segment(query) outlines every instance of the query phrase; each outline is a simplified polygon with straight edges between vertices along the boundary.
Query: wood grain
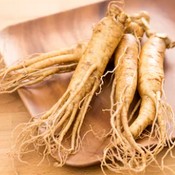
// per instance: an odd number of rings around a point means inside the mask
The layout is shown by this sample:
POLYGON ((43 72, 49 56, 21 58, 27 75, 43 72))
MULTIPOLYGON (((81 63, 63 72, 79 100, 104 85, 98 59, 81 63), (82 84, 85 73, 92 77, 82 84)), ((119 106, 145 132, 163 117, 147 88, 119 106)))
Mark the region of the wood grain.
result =
MULTIPOLYGON (((80 12, 76 13, 73 11, 63 13, 57 14, 9 27, 1 32, 0 47, 7 64, 10 64, 16 60, 34 52, 46 52, 63 46, 67 46, 75 43, 80 40, 89 38, 92 26, 104 13, 104 8, 97 6, 98 7, 88 9, 87 7, 80 12)), ((4 114, 5 116, 5 122, 1 122, 1 137, 0 141, 2 147, 1 151, 2 155, 0 170, 4 174, 13 174, 14 169, 11 165, 9 150, 11 130, 18 124, 29 119, 29 115, 20 100, 16 93, 11 95, 6 95, 0 96, 1 113, 2 113, 1 119, 4 120, 4 114)), ((133 12, 142 9, 146 10, 150 12, 153 20, 152 26, 157 30, 165 32, 174 38, 175 38, 175 34, 173 30, 175 17, 173 10, 174 1, 169 1, 168 4, 163 1, 150 1, 152 0, 144 1, 132 0, 132 2, 128 0, 126 3, 127 12, 133 12), (164 6, 164 12, 160 9, 164 6)), ((98 166, 87 168, 76 168, 66 167, 59 169, 49 166, 46 160, 39 168, 33 164, 29 165, 24 165, 15 160, 15 164, 17 171, 21 174, 54 174, 58 173, 67 174, 102 174, 98 166)), ((26 104, 25 99, 33 93, 33 97, 37 95, 39 100, 37 102, 35 98, 36 105, 41 99, 46 108, 39 109, 39 111, 48 109, 55 101, 60 96, 54 96, 51 91, 44 95, 51 97, 49 102, 44 98, 42 94, 37 93, 42 90, 46 83, 50 87, 55 87, 54 92, 56 92, 60 85, 56 86, 54 84, 58 77, 54 77, 53 79, 28 89, 23 89, 20 94, 26 104)), ((175 109, 174 99, 172 98, 172 93, 175 86, 175 76, 174 63, 172 56, 175 52, 173 51, 168 51, 166 55, 166 61, 165 65, 166 71, 166 77, 165 88, 168 101, 173 107, 175 109)), ((36 163, 40 158, 35 154, 28 157, 31 162, 36 163)), ((68 78, 62 77, 62 81, 65 87, 68 82, 68 78)), ((147 172, 148 174, 154 170, 161 172, 156 168, 152 168, 148 167, 147 172)), ((35 107, 31 110, 35 115, 38 111, 38 107, 31 105, 35 107)), ((169 156, 166 162, 174 162, 169 156)), ((51 165, 53 164, 54 160, 51 160, 51 165)), ((30 103, 33 103, 32 98, 30 103)))

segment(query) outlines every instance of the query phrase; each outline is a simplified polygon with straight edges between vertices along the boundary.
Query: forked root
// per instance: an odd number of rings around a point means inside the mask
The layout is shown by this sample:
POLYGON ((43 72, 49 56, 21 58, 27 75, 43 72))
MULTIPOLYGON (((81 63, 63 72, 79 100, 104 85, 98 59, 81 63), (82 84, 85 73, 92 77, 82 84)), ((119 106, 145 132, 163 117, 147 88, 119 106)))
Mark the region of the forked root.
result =
POLYGON ((10 76, 8 79, 6 76, 6 80, 1 82, 0 93, 11 93, 17 90, 22 87, 27 86, 33 85, 40 82, 44 81, 45 79, 50 77, 51 76, 55 74, 62 73, 70 72, 76 69, 77 63, 71 63, 67 65, 61 65, 57 66, 57 65, 46 68, 39 70, 36 71, 27 75, 22 74, 20 75, 19 73, 17 77, 10 76))
POLYGON ((60 100, 46 113, 41 117, 32 121, 32 122, 26 124, 26 125, 22 131, 19 135, 17 139, 18 150, 19 155, 27 154, 31 150, 36 150, 41 153, 44 157, 48 155, 51 155, 56 158, 58 162, 56 166, 60 166, 64 165, 66 160, 69 155, 74 153, 78 151, 80 144, 80 129, 82 125, 84 118, 90 102, 99 84, 99 80, 93 76, 95 72, 95 67, 93 67, 88 74, 77 88, 77 89, 72 92, 69 88, 60 100), (88 90, 86 87, 88 82, 88 90), (81 103, 81 98, 83 100, 81 103), (70 132, 72 134, 69 136, 70 132))
POLYGON ((64 165, 69 155, 77 152, 80 147, 81 140, 80 137, 80 130, 86 113, 90 102, 95 92, 99 86, 100 82, 100 78, 103 74, 110 59, 122 37, 125 26, 126 19, 128 18, 126 14, 117 6, 115 6, 116 2, 109 5, 108 11, 105 17, 98 22, 94 28, 92 36, 74 72, 68 87, 64 94, 53 107, 42 116, 38 119, 36 119, 29 123, 27 123, 23 130, 19 135, 17 140, 18 150, 19 155, 28 153, 27 152, 31 149, 30 146, 34 149, 40 152, 44 157, 47 155, 51 155, 58 160, 57 166, 61 166, 64 165))
MULTIPOLYGON (((67 48, 61 49, 57 51, 52 51, 47 53, 35 54, 32 55, 27 58, 23 59, 25 60, 20 60, 17 62, 18 63, 9 67, 7 67, 3 70, 0 71, 0 76, 4 75, 4 72, 6 72, 6 74, 12 71, 14 71, 28 67, 32 65, 41 61, 48 60, 49 58, 56 57, 64 55, 71 55, 76 53, 81 52, 85 49, 86 45, 86 43, 81 43, 83 44, 77 44, 77 45, 70 48, 67 48)), ((62 61, 64 61, 63 59, 62 61)))
POLYGON ((148 165, 153 162, 157 164, 164 170, 164 160, 166 156, 175 146, 175 142, 172 136, 175 131, 175 121, 173 112, 170 106, 165 102, 160 99, 158 96, 155 104, 154 104, 156 111, 154 120, 150 123, 149 132, 147 130, 146 136, 144 136, 144 140, 146 137, 148 145, 144 146, 142 144, 139 140, 142 136, 143 132, 134 137, 134 129, 139 130, 140 125, 134 125, 135 129, 128 125, 127 118, 127 111, 126 104, 121 104, 116 108, 118 109, 111 117, 111 123, 115 123, 112 125, 113 131, 111 137, 111 141, 104 151, 104 153, 101 165, 103 172, 105 167, 114 172, 119 173, 126 171, 137 172, 143 172, 148 165), (168 147, 167 151, 163 154, 161 161, 159 165, 156 159, 157 154, 161 152, 164 147, 168 147), (118 119, 120 125, 117 126, 117 117, 118 119))
MULTIPOLYGON (((122 66, 122 61, 120 64, 120 71, 115 74, 119 81, 115 83, 115 79, 112 88, 111 95, 113 98, 111 101, 112 106, 111 111, 111 119, 112 133, 110 143, 104 150, 104 154, 101 165, 103 172, 105 167, 112 171, 119 173, 123 173, 125 171, 136 172, 142 172, 152 162, 158 163, 156 159, 157 154, 165 147, 168 146, 168 150, 163 157, 160 166, 162 170, 164 166, 164 159, 168 153, 175 147, 175 141, 171 138, 175 132, 175 122, 174 115, 169 105, 162 101, 161 97, 163 93, 163 83, 164 75, 163 66, 164 54, 166 47, 174 46, 168 38, 163 35, 155 35, 157 34, 151 36, 142 49, 139 59, 138 80, 137 84, 139 93, 141 98, 141 103, 138 115, 130 125, 128 114, 130 102, 127 97, 132 93, 128 93, 122 85, 124 84, 127 89, 127 83, 129 79, 129 69, 126 71, 122 66), (122 77, 120 81, 120 74, 128 71, 128 75, 126 80, 122 77), (144 137, 147 141, 147 145, 139 139, 144 137), (118 88, 120 84, 122 88, 118 88), (124 82, 121 81, 124 79, 124 82)), ((131 23, 129 31, 130 32, 135 28, 135 24, 131 23)), ((141 32, 142 34, 142 30, 133 32, 134 35, 141 32)), ((131 55, 129 58, 133 58, 131 55)))
POLYGON ((115 112, 111 115, 112 133, 109 145, 105 148, 101 166, 104 172, 104 167, 106 167, 110 170, 117 173, 120 173, 124 171, 131 170, 129 171, 139 172, 144 170, 146 166, 146 161, 145 157, 146 154, 141 145, 136 143, 136 142, 129 129, 128 120, 128 104, 127 106, 124 102, 117 106, 116 112, 115 112))
POLYGON ((74 70, 77 65, 77 64, 85 49, 85 44, 80 44, 75 47, 75 48, 63 50, 61 50, 57 52, 55 51, 50 53, 42 54, 39 56, 34 57, 30 59, 25 60, 22 62, 16 65, 2 69, 0 72, 0 93, 10 93, 15 91, 21 87, 30 85, 35 84, 42 81, 46 78, 54 74, 59 73, 70 72, 74 70))

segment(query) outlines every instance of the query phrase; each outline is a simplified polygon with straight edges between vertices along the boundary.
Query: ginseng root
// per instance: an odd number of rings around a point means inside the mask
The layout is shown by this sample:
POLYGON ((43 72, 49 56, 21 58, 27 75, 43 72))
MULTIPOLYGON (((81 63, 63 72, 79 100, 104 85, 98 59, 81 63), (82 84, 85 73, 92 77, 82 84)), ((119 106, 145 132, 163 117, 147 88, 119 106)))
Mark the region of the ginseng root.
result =
MULTIPOLYGON (((137 40, 132 34, 125 34, 121 41, 119 46, 116 51, 115 58, 115 66, 117 66, 115 73, 115 77, 113 81, 111 97, 111 117, 110 121, 112 129, 111 140, 110 138, 110 143, 104 150, 104 154, 102 162, 102 167, 104 166, 113 171, 119 172, 121 169, 121 162, 124 167, 129 161, 129 157, 124 156, 132 152, 131 146, 127 148, 125 147, 129 145, 130 141, 133 142, 133 138, 129 134, 123 135, 123 129, 127 131, 128 125, 127 117, 129 108, 134 96, 136 90, 137 80, 137 65, 139 54, 139 48, 137 40), (129 152, 125 152, 125 150, 128 151, 129 152)), ((143 152, 135 144, 134 146, 138 151, 143 152)))
POLYGON ((174 47, 174 45, 166 35, 162 34, 155 34, 153 33, 144 45, 141 54, 139 61, 139 67, 138 90, 141 97, 141 104, 138 117, 136 119, 130 126, 130 131, 135 139, 137 139, 142 136, 143 131, 149 126, 151 128, 149 133, 147 133, 148 140, 155 139, 157 142, 148 147, 144 148, 146 154, 145 159, 146 158, 147 164, 151 162, 155 159, 155 155, 157 155, 165 146, 169 146, 168 152, 174 147, 174 142, 171 137, 172 134, 175 130, 175 126, 174 115, 170 105, 165 102, 162 98, 162 94, 164 94, 163 88, 164 78, 164 68, 163 66, 166 48, 174 47), (169 122, 170 122, 173 127, 169 128, 169 122))
MULTIPOLYGON (((131 96, 132 92, 126 93, 127 88, 126 81, 130 80, 130 75, 126 76, 124 85, 122 86, 123 94, 119 88, 113 92, 118 93, 117 103, 115 104, 118 105, 116 112, 112 113, 111 124, 115 129, 112 136, 111 143, 104 151, 104 157, 111 161, 110 162, 104 161, 102 165, 107 167, 112 171, 117 172, 121 172, 125 170, 131 170, 137 172, 144 171, 145 169, 151 162, 155 161, 157 162, 155 156, 166 146, 170 147, 165 154, 162 159, 161 166, 163 169, 163 160, 169 151, 173 148, 175 144, 171 137, 174 131, 175 127, 175 123, 173 113, 171 107, 167 103, 162 100, 164 76, 164 71, 163 66, 165 50, 170 47, 174 47, 174 44, 169 40, 167 36, 159 34, 152 34, 143 46, 139 60, 138 72, 138 89, 141 99, 141 103, 138 116, 129 126, 128 123, 127 117, 128 111, 128 101, 125 99, 130 99, 130 103, 132 98, 126 98, 131 96), (157 141, 146 147, 144 147, 136 141, 143 136, 147 138, 150 143, 153 139, 157 141), (146 137, 144 131, 149 125, 150 130, 147 129, 146 137), (115 139, 114 134, 119 138, 115 139), (172 127, 169 127, 169 122, 170 122, 172 127), (121 118, 118 117, 121 115, 121 118)), ((122 71, 115 75, 120 77, 122 71)), ((118 66, 119 66, 118 70, 122 65, 122 61, 118 66)), ((116 83, 115 87, 117 87, 117 80, 114 82, 116 83)), ((130 70, 125 70, 128 74, 130 70)), ((121 79, 120 82, 118 78, 118 84, 120 84, 121 79)))
POLYGON ((19 154, 22 155, 28 152, 32 145, 36 150, 40 150, 40 148, 44 147, 41 153, 45 156, 50 154, 57 159, 58 163, 57 165, 60 166, 64 165, 69 155, 77 152, 80 146, 81 139, 80 134, 81 127, 87 110, 90 102, 95 92, 99 86, 101 78, 106 67, 114 51, 122 37, 124 32, 125 23, 127 16, 114 2, 111 4, 109 4, 108 10, 106 16, 100 21, 96 25, 93 30, 93 33, 91 38, 87 45, 86 49, 81 58, 74 72, 68 87, 64 94, 53 107, 42 116, 38 119, 36 119, 26 124, 20 135, 18 136, 19 154))
POLYGON ((103 161, 102 159, 101 168, 106 167, 112 171, 117 172, 121 172, 124 170, 130 170, 139 171, 144 169, 146 165, 145 153, 143 149, 136 143, 129 126, 129 109, 134 97, 136 91, 137 85, 138 63, 140 52, 141 45, 140 41, 145 31, 144 27, 144 23, 142 23, 142 19, 149 21, 149 17, 147 13, 141 11, 140 13, 131 17, 131 21, 127 24, 126 33, 122 39, 115 53, 115 77, 113 81, 112 89, 111 94, 111 118, 110 122, 112 129, 111 137, 110 142, 104 150, 103 161))
POLYGON ((0 93, 10 93, 22 87, 30 85, 35 84, 42 81, 46 78, 52 75, 57 73, 61 73, 73 71, 76 67, 80 58, 82 55, 86 47, 86 44, 79 44, 75 47, 73 47, 69 49, 63 49, 58 51, 54 51, 36 56, 33 57, 29 59, 26 59, 17 63, 17 65, 13 65, 8 67, 6 67, 0 71, 0 93))

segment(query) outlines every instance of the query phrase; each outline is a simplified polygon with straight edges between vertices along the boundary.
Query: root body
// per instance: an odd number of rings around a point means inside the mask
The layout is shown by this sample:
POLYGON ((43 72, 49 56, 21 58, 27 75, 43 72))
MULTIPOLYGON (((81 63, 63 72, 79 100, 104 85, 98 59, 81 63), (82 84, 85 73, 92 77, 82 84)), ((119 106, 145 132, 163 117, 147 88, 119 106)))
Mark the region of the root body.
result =
POLYGON ((79 148, 81 140, 80 135, 81 127, 87 110, 90 102, 95 92, 99 86, 101 78, 108 63, 123 34, 124 28, 124 24, 127 17, 122 11, 115 6, 111 6, 108 10, 107 16, 102 19, 95 27, 91 38, 77 66, 66 91, 62 97, 58 101, 51 109, 38 119, 26 124, 23 131, 18 137, 19 145, 19 154, 25 154, 27 149, 32 145, 44 155, 51 155, 57 158, 58 162, 57 166, 62 166, 65 162, 70 154, 77 152, 79 148), (44 149, 44 152, 40 150, 43 145, 44 149))
MULTIPOLYGON (((151 162, 156 161, 156 156, 165 146, 169 146, 169 148, 165 155, 174 147, 175 144, 171 137, 169 136, 173 134, 175 127, 174 117, 172 110, 167 103, 162 100, 161 97, 163 93, 164 70, 163 69, 164 56, 166 48, 166 39, 158 36, 154 35, 147 40, 142 49, 140 59, 139 57, 138 76, 138 89, 141 99, 141 103, 138 116, 129 126, 128 121, 128 112, 129 106, 134 96, 130 96, 132 95, 136 87, 135 80, 131 75, 132 78, 130 84, 127 84, 126 78, 130 79, 128 74, 124 80, 121 73, 126 72, 130 75, 129 71, 122 71, 127 69, 123 65, 122 61, 118 62, 118 73, 117 71, 116 76, 114 80, 115 85, 112 87, 116 89, 116 96, 114 95, 116 102, 114 99, 116 106, 116 111, 112 113, 111 117, 112 133, 111 143, 107 147, 104 152, 104 155, 102 163, 102 167, 105 166, 112 171, 117 172, 121 172, 125 171, 130 170, 134 172, 140 172, 145 170, 145 169, 151 162), (150 128, 147 132, 145 137, 148 139, 149 145, 145 148, 136 141, 144 135, 144 131, 148 126, 150 128), (167 122, 171 122, 172 125, 171 130, 168 127, 167 122), (153 139, 157 143, 150 144, 153 139), (130 90, 127 94, 127 86, 130 90), (121 84, 121 82, 125 80, 125 83, 121 84), (122 90, 122 84, 125 85, 122 90)), ((161 164, 163 169, 163 160, 165 156, 163 156, 161 164)), ((134 56, 131 57, 133 60, 134 56)), ((131 69, 135 67, 130 67, 131 69)))
POLYGON ((11 67, 6 67, 1 70, 0 71, 0 94, 3 93, 11 93, 17 90, 22 87, 27 86, 38 83, 42 81, 48 77, 54 74, 61 73, 70 72, 74 70, 75 70, 79 60, 83 53, 86 47, 86 44, 78 44, 77 46, 70 49, 63 49, 59 51, 55 51, 48 53, 42 54, 20 62, 16 65, 10 66, 11 67))

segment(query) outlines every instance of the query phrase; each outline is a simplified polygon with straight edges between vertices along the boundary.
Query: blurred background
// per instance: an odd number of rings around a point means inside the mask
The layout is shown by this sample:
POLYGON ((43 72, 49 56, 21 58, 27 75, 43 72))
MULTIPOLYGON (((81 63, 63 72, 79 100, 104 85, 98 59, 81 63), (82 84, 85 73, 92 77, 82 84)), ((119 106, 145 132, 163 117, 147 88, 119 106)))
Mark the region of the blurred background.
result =
POLYGON ((1 29, 9 25, 24 21, 42 16, 43 16, 59 12, 63 11, 93 3, 102 1, 104 0, 69 0, 63 1, 65 0, 0 0, 0 29, 1 29))

